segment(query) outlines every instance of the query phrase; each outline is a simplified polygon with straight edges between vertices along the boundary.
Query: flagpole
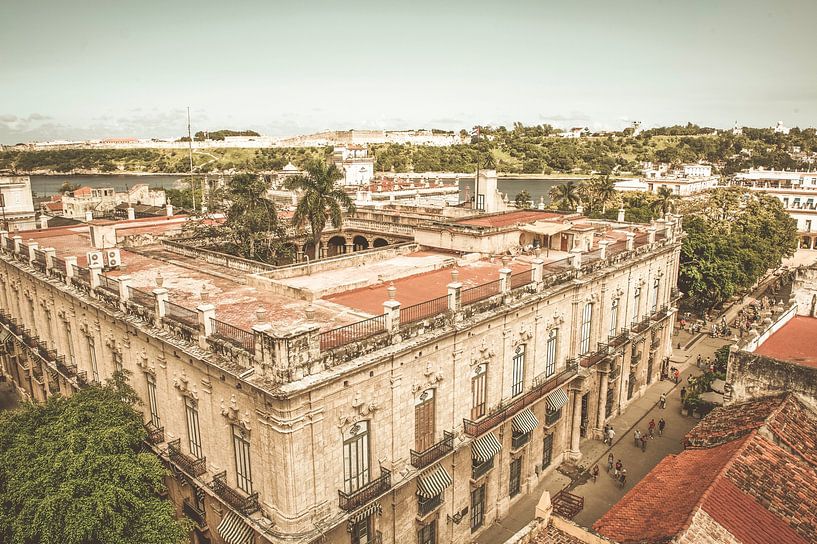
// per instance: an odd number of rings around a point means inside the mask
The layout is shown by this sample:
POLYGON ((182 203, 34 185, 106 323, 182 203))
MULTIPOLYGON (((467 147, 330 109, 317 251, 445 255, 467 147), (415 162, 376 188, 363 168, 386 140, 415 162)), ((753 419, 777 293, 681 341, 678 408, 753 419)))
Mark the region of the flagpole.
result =
POLYGON ((476 171, 475 182, 474 199, 472 209, 477 210, 478 208, 478 194, 480 166, 480 152, 478 147, 480 135, 480 126, 477 126, 476 136, 477 148, 477 166, 476 171))

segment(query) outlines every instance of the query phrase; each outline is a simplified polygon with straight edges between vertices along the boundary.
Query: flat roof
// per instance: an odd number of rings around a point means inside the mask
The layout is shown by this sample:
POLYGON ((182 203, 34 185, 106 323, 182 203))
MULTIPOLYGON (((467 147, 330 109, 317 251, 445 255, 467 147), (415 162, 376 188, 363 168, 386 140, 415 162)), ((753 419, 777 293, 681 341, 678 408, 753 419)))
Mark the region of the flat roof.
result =
POLYGON ((776 359, 817 368, 817 328, 817 318, 804 316, 795 316, 756 348, 755 353, 776 359))
POLYGON ((521 210, 495 215, 491 215, 483 217, 469 218, 458 221, 455 223, 461 225, 491 227, 502 227, 514 225, 521 223, 531 223, 538 220, 545 220, 565 217, 565 214, 535 210, 521 210))

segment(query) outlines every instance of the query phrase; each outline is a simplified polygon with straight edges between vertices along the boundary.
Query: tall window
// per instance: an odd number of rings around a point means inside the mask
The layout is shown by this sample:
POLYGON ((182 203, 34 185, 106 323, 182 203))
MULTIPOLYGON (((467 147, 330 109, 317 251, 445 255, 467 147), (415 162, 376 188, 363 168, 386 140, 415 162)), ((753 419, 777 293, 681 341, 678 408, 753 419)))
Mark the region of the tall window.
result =
POLYGON ((371 542, 370 536, 372 533, 371 527, 372 521, 371 515, 363 519, 352 524, 350 532, 351 532, 351 544, 367 544, 371 542))
POLYGON ((156 384, 155 377, 151 374, 146 374, 149 405, 151 419, 151 423, 157 428, 161 426, 158 411, 156 392, 156 384))
POLYGON ((654 280, 653 287, 652 308, 651 309, 652 313, 655 313, 657 311, 659 295, 660 283, 660 278, 657 278, 654 280))
POLYGON ((618 315, 619 299, 617 298, 612 300, 610 315, 609 331, 608 335, 612 337, 616 336, 617 327, 618 321, 618 315))
POLYGON ((471 420, 477 420, 485 414, 486 404, 487 364, 481 364, 476 367, 471 383, 472 395, 472 403, 471 420))
POLYGON ((418 531, 418 544, 436 544, 437 540, 436 538, 437 528, 437 520, 435 519, 428 524, 421 527, 418 531))
POLYGON ((525 353, 525 345, 519 345, 516 349, 513 359, 513 370, 511 397, 516 396, 522 393, 523 389, 524 381, 525 353))
POLYGON ((369 459, 369 447, 368 424, 367 420, 353 425, 346 434, 343 445, 344 453, 344 485, 346 493, 352 493, 369 483, 370 478, 369 459))
POLYGON ((248 494, 252 494, 252 482, 250 456, 250 443, 246 431, 238 425, 232 425, 234 450, 236 469, 236 479, 238 488, 248 494))
POLYGON ((435 426, 435 391, 433 388, 423 391, 417 399, 415 405, 415 446, 417 451, 422 452, 426 450, 434 444, 435 426))
POLYGON ((543 443, 543 448, 542 469, 546 468, 550 465, 552 461, 553 445, 553 434, 548 434, 544 436, 543 443))
POLYGON ((582 314, 580 343, 579 350, 579 354, 584 354, 590 351, 590 342, 591 328, 593 304, 588 302, 584 307, 582 314))
POLYGON ((522 458, 521 456, 512 460, 510 466, 509 495, 512 497, 516 495, 520 492, 522 458))
POLYGON ((641 287, 635 287, 634 292, 634 304, 633 311, 634 321, 638 321, 640 317, 640 301, 641 287))
POLYGON ((112 358, 114 365, 115 371, 120 372, 124 370, 123 361, 123 356, 121 352, 117 350, 112 350, 112 358))
POLYGON ((99 374, 94 339, 88 336, 87 340, 87 344, 89 352, 89 355, 94 382, 100 382, 99 374))
POLYGON ((485 484, 471 490, 471 516, 470 523, 472 532, 479 528, 483 525, 484 521, 485 493, 485 484))
POLYGON ((185 397, 186 417, 190 451, 192 455, 198 459, 203 458, 202 449, 200 436, 199 421, 197 406, 197 402, 194 398, 185 397))
POLYGON ((545 374, 547 378, 555 374, 557 353, 558 329, 554 328, 549 331, 546 346, 546 357, 545 374))

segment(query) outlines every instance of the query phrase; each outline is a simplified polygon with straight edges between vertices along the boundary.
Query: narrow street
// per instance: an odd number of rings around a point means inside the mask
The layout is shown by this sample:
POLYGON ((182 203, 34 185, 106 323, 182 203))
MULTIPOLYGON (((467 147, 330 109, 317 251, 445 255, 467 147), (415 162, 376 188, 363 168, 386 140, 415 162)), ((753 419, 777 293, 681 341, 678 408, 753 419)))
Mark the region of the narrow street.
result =
POLYGON ((682 415, 680 407, 680 390, 689 376, 699 374, 695 361, 699 352, 703 357, 714 356, 714 351, 729 342, 706 335, 692 337, 686 331, 673 336, 673 344, 681 343, 682 349, 675 349, 671 364, 681 370, 682 382, 678 385, 671 381, 662 381, 650 387, 643 396, 628 407, 627 411, 611 421, 617 436, 612 448, 597 440, 585 439, 580 446, 583 456, 580 467, 591 469, 594 464, 598 464, 600 472, 598 480, 594 483, 588 472, 573 480, 558 470, 543 480, 535 489, 512 506, 508 515, 485 531, 476 541, 480 544, 501 544, 534 519, 535 506, 545 490, 553 494, 567 486, 573 494, 584 497, 584 508, 573 521, 588 528, 605 513, 630 489, 667 455, 681 452, 683 436, 701 420, 682 415), (667 423, 665 434, 648 441, 645 452, 635 447, 633 433, 636 428, 646 432, 649 421, 654 418, 656 422, 663 417, 667 423), (621 488, 606 471, 607 457, 611 450, 616 460, 621 460, 628 473, 626 485, 621 488), (659 409, 658 402, 661 392, 666 392, 668 397, 666 409, 659 409))

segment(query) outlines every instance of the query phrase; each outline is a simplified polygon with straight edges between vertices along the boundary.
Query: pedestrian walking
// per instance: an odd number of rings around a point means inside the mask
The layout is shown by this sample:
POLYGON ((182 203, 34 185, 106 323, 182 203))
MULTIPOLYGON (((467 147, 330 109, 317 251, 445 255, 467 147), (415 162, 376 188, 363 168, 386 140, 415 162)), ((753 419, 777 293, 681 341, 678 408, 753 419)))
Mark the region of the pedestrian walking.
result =
POLYGON ((622 487, 623 488, 626 482, 627 474, 626 468, 622 468, 619 478, 619 483, 621 488, 622 487))
POLYGON ((615 477, 618 478, 620 474, 623 467, 622 461, 619 458, 615 464, 615 477))
POLYGON ((637 428, 634 432, 634 443, 637 448, 640 444, 641 434, 640 432, 637 428))
POLYGON ((680 373, 678 369, 676 369, 674 373, 674 377, 676 385, 680 382, 680 373))
POLYGON ((607 471, 609 474, 612 470, 614 463, 614 457, 612 453, 608 453, 607 466, 607 471))
POLYGON ((603 430, 603 442, 604 444, 608 444, 608 434, 610 426, 609 424, 605 424, 603 430))
POLYGON ((645 452, 646 448, 647 440, 646 436, 643 434, 642 433, 641 440, 641 446, 642 452, 645 452))
POLYGON ((659 403, 660 409, 665 409, 666 405, 667 398, 666 393, 661 393, 659 400, 659 403))
POLYGON ((680 398, 682 405, 684 401, 686 396, 686 388, 684 387, 682 387, 680 391, 680 398))
POLYGON ((651 419, 648 425, 648 430, 650 439, 654 439, 654 433, 656 425, 655 419, 651 419))
POLYGON ((659 437, 660 436, 662 436, 666 423, 664 419, 660 417, 658 424, 659 437))
POLYGON ((592 471, 592 475, 594 483, 596 483, 599 472, 599 469, 597 463, 595 466, 594 464, 592 471))
POLYGON ((611 425, 608 429, 607 433, 607 437, 609 442, 609 445, 612 446, 615 435, 615 431, 613 429, 611 425))

